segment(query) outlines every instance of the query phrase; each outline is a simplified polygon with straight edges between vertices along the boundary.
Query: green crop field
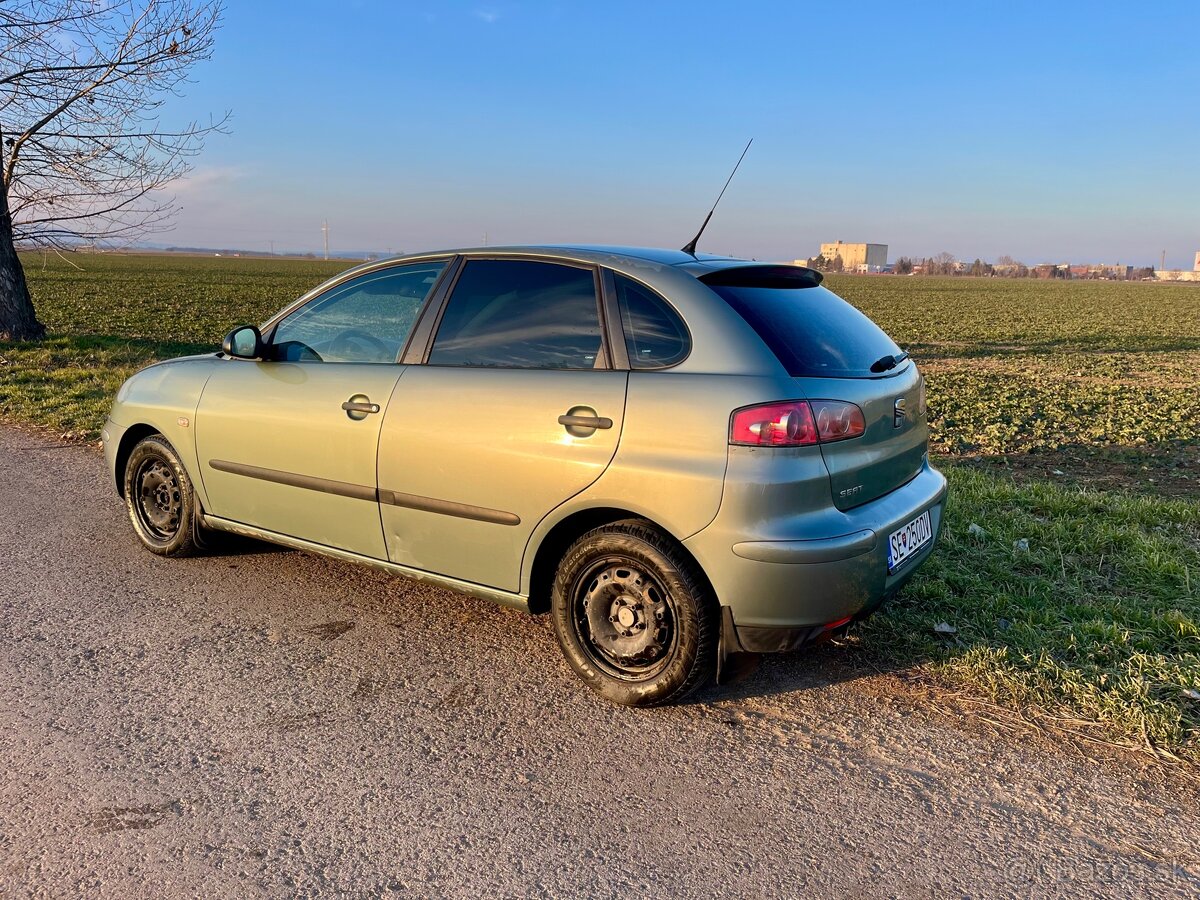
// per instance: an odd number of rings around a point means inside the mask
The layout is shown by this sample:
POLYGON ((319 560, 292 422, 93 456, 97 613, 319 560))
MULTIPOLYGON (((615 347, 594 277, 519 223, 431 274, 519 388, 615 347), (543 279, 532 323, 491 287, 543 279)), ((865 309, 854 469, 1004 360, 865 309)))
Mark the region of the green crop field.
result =
MULTIPOLYGON (((902 596, 861 630, 857 647, 877 665, 918 667, 979 697, 1095 738, 1200 759, 1200 303, 1200 287, 1126 283, 842 276, 827 284, 869 314, 917 359, 928 380, 933 452, 953 488, 942 544, 902 596)), ((257 321, 348 264, 335 262, 157 256, 26 256, 25 263, 39 313, 52 335, 42 344, 0 344, 0 417, 43 427, 68 439, 94 441, 116 388, 127 375, 154 359, 212 349, 231 325, 257 321)))

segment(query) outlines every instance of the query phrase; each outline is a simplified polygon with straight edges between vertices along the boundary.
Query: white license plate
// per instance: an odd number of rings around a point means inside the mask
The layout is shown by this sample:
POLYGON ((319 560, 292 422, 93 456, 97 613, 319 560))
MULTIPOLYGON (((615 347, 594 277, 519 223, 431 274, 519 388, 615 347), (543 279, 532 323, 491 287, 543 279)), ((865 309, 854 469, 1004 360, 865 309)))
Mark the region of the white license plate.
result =
POLYGON ((930 512, 926 511, 890 535, 888 541, 888 569, 889 575, 932 540, 932 533, 930 512))

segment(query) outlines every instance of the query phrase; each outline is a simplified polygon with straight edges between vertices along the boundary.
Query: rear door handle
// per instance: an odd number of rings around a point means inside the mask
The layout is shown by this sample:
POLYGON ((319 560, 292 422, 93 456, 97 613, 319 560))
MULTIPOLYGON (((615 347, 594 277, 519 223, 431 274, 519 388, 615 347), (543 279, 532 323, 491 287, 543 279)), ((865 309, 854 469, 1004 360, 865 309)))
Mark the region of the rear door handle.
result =
POLYGON ((370 402, 369 397, 363 394, 356 394, 340 405, 350 419, 360 421, 365 419, 367 415, 379 413, 381 408, 378 404, 370 402))
POLYGON ((613 422, 610 418, 594 416, 570 415, 561 415, 558 419, 559 424, 570 427, 609 429, 613 427, 613 422))

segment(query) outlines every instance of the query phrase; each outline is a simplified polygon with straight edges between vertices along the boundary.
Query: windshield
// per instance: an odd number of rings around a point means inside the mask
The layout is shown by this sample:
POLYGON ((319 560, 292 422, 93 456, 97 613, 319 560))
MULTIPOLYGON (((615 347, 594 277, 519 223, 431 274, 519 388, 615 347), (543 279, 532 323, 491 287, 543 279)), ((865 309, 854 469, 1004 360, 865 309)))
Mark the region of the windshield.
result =
MULTIPOLYGON (((900 356, 901 349, 868 317, 827 289, 818 286, 762 287, 710 284, 711 289, 720 295, 757 332, 792 377, 879 377, 879 372, 871 372, 872 365, 886 356, 900 356)), ((897 366, 887 375, 899 371, 897 366)))

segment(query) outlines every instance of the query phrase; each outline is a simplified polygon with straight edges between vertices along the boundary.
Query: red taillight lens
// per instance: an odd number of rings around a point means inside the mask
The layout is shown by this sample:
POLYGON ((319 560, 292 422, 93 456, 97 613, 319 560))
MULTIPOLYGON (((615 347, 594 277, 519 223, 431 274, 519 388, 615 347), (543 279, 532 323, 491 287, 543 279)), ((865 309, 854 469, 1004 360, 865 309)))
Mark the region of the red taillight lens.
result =
POLYGON ((856 437, 864 433, 865 423, 862 411, 854 404, 841 401, 820 400, 811 402, 800 400, 749 407, 733 412, 729 440, 731 444, 747 446, 804 446, 856 437))
POLYGON ((818 440, 817 430, 811 409, 806 401, 767 404, 738 410, 733 414, 730 430, 730 444, 756 446, 799 446, 815 444, 818 440))
POLYGON ((862 435, 865 430, 865 421, 861 409, 854 404, 840 401, 817 400, 811 402, 820 441, 825 442, 837 441, 862 435))

